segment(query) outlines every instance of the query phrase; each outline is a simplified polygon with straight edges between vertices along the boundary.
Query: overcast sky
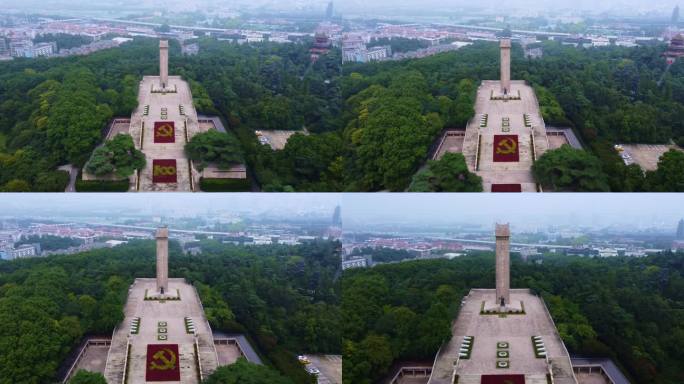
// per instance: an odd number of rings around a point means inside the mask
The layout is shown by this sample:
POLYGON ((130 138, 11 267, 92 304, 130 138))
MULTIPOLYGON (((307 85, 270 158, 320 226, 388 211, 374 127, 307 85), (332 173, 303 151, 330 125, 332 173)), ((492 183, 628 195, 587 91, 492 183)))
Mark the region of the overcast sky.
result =
POLYGON ((576 194, 391 194, 345 194, 342 199, 343 215, 345 227, 358 229, 374 224, 398 223, 411 224, 469 224, 488 226, 496 222, 507 222, 528 228, 555 224, 585 226, 612 226, 642 228, 653 226, 662 227, 669 227, 676 224, 679 219, 684 217, 684 194, 576 194))
MULTIPOLYGON (((336 9, 344 14, 361 14, 368 9, 377 14, 383 11, 390 14, 397 10, 414 9, 425 13, 431 11, 456 11, 460 9, 488 9, 505 15, 504 9, 536 10, 580 9, 597 12, 610 10, 621 13, 626 12, 635 13, 668 12, 682 0, 615 0, 605 1, 583 0, 508 0, 503 2, 499 0, 480 0, 475 2, 467 0, 334 0, 336 9)), ((115 8, 119 11, 129 9, 188 10, 202 9, 211 11, 219 8, 278 9, 305 10, 324 9, 329 0, 120 0, 116 1, 92 0, 26 0, 22 1, 12 0, 0 0, 0 9, 32 9, 36 12, 43 10, 53 10, 61 7, 86 11, 90 8, 115 8)))
POLYGON ((341 194, 257 194, 253 193, 239 194, 164 194, 158 193, 120 194, 0 194, 0 216, 11 215, 26 216, 61 213, 71 213, 89 214, 103 212, 129 213, 133 215, 140 213, 156 216, 172 215, 201 214, 241 212, 262 213, 268 212, 276 214, 319 212, 331 215, 336 205, 340 203, 341 194))
POLYGON ((634 228, 671 228, 684 216, 684 194, 446 194, 367 194, 353 193, 239 194, 0 194, 0 216, 33 217, 85 215, 124 216, 142 214, 152 216, 179 216, 200 214, 206 216, 233 213, 266 214, 281 217, 316 215, 331 216, 336 205, 341 205, 345 228, 358 230, 378 224, 431 226, 459 225, 487 227, 496 222, 509 222, 519 228, 532 229, 556 224, 578 226, 634 228))

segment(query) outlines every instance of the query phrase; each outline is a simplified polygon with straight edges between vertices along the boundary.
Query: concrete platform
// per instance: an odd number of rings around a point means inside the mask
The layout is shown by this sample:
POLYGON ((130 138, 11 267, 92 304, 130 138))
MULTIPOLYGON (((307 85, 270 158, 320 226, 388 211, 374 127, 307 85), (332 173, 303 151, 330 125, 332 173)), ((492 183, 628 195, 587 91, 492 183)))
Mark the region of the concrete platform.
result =
POLYGON ((87 346, 81 358, 73 371, 74 374, 81 370, 85 370, 91 372, 104 373, 109 349, 110 349, 108 345, 104 345, 100 346, 87 346))
POLYGON ((318 384, 342 384, 342 356, 338 355, 306 355, 311 362, 311 365, 319 369, 320 373, 318 381, 318 384))
POLYGON ((475 108, 476 118, 472 119, 467 126, 462 148, 469 170, 476 173, 483 178, 483 187, 486 192, 491 192, 491 184, 521 184, 523 192, 537 192, 536 184, 531 171, 531 167, 535 160, 548 150, 549 144, 544 123, 534 90, 523 81, 511 81, 511 94, 520 95, 520 99, 498 100, 493 100, 491 96, 500 90, 500 81, 483 81, 478 91, 475 108), (517 135, 519 146, 519 161, 507 163, 494 162, 494 135, 517 135), (487 126, 482 128, 479 116, 487 115, 487 126), (506 117, 510 122, 510 127, 503 127, 502 121, 506 117), (524 118, 527 114, 529 123, 527 127, 524 118))
POLYGON ((154 292, 156 288, 156 279, 136 279, 129 290, 129 294, 124 310, 124 320, 115 331, 105 369, 105 377, 109 384, 120 384, 124 382, 124 373, 128 364, 126 384, 145 383, 147 344, 179 344, 181 383, 200 383, 200 377, 197 367, 198 365, 205 378, 218 367, 218 356, 214 346, 212 332, 206 318, 199 298, 194 288, 182 279, 169 279, 169 291, 179 291, 180 300, 168 301, 145 300, 146 292, 154 292), (135 317, 140 317, 140 326, 138 334, 130 334, 130 323, 135 317), (185 317, 192 318, 196 329, 196 335, 188 333, 185 328, 185 317), (159 340, 158 322, 165 322, 167 340, 159 340), (130 343, 130 357, 127 359, 127 352, 130 343), (199 353, 195 353, 195 343, 197 343, 199 353), (195 361, 199 357, 199 365, 195 361))
POLYGON ((482 374, 524 374, 528 384, 546 382, 546 373, 553 372, 554 384, 577 384, 573 372, 568 353, 563 344, 552 320, 541 299, 525 289, 514 289, 510 291, 511 302, 524 302, 526 315, 480 315, 482 302, 493 301, 495 297, 495 289, 472 289, 466 298, 459 314, 452 326, 452 339, 441 348, 437 356, 429 384, 451 384, 454 373, 459 375, 459 383, 479 383, 482 374), (508 342, 510 368, 497 368, 497 351, 499 342, 508 342), (474 336, 474 341, 470 359, 459 359, 459 352, 464 336, 474 336), (548 358, 536 358, 531 336, 543 336, 548 358))
POLYGON ((653 171, 657 170, 659 161, 662 156, 671 149, 682 150, 682 149, 675 145, 635 144, 619 144, 624 149, 624 153, 629 157, 623 159, 627 165, 634 163, 638 164, 644 171, 653 171))
POLYGON ((140 83, 138 98, 138 107, 134 112, 132 116, 129 130, 137 149, 141 150, 147 157, 147 166, 142 170, 138 180, 134 180, 135 190, 142 192, 189 192, 197 190, 200 175, 190 162, 185 153, 184 148, 188 141, 195 135, 212 127, 205 124, 200 128, 197 114, 193 104, 192 94, 189 85, 178 76, 170 76, 168 88, 177 90, 175 92, 167 93, 153 92, 154 87, 159 83, 159 76, 145 76, 140 83), (153 183, 152 178, 153 170, 152 163, 153 159, 177 159, 177 183, 153 183), (175 123, 175 143, 154 143, 154 123, 163 121, 175 123), (166 115, 162 117, 162 108, 165 108, 166 115), (179 106, 184 107, 182 115, 179 106))

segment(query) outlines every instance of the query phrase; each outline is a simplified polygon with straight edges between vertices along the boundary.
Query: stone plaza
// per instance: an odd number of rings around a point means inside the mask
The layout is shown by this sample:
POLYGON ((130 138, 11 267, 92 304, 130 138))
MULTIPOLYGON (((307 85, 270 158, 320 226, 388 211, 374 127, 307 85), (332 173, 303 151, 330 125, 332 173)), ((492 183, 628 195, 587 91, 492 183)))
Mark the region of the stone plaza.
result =
POLYGON ((108 384, 142 383, 161 381, 172 383, 182 383, 199 384, 220 366, 233 364, 242 356, 252 363, 261 364, 259 357, 243 335, 221 335, 215 336, 207 319, 196 288, 180 278, 169 278, 168 271, 168 228, 161 227, 156 232, 157 249, 156 266, 158 275, 154 278, 137 278, 130 287, 124 309, 124 319, 114 331, 111 340, 90 340, 84 345, 69 371, 68 378, 79 369, 103 373, 108 384), (150 379, 150 374, 176 370, 177 379, 150 379), (158 348, 157 352, 150 356, 150 347, 158 348))
POLYGON ((472 289, 462 302, 460 311, 452 326, 452 339, 441 347, 436 357, 428 384, 453 384, 456 379, 459 384, 479 384, 487 382, 519 382, 525 384, 547 384, 547 374, 555 384, 577 384, 568 352, 543 301, 526 289, 510 289, 510 253, 509 249, 510 233, 509 225, 496 225, 496 289, 472 289))
MULTIPOLYGON (((194 106, 192 93, 189 84, 179 76, 169 76, 168 40, 160 40, 160 76, 144 76, 139 84, 138 95, 138 104, 130 119, 114 119, 105 140, 111 140, 117 133, 130 134, 137 149, 146 156, 146 165, 140 172, 136 171, 129 179, 130 186, 129 191, 140 192, 200 192, 200 178, 205 177, 223 179, 247 179, 247 174, 245 165, 237 165, 228 170, 219 170, 211 163, 208 168, 214 170, 209 174, 200 172, 185 153, 185 147, 195 135, 218 128, 213 124, 206 124, 207 118, 200 119, 194 106)), ((83 180, 111 180, 111 177, 96 177, 84 171, 83 180)))
POLYGON ((486 192, 496 192, 502 189, 523 192, 535 192, 539 190, 531 171, 532 164, 549 149, 549 144, 545 125, 534 90, 526 82, 510 80, 510 51, 511 43, 509 39, 501 39, 501 79, 496 81, 483 81, 478 89, 475 107, 475 116, 467 125, 462 144, 459 137, 455 136, 455 142, 443 151, 463 152, 468 168, 483 178, 483 187, 486 192), (496 155, 516 154, 509 160, 500 160, 496 155))

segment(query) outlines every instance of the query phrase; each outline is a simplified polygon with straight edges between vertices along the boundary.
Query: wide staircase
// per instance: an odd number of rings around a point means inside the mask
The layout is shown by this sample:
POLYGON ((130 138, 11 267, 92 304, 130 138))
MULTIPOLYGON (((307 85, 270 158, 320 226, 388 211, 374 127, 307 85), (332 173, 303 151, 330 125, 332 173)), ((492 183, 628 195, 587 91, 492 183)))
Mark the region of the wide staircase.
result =
MULTIPOLYGON (((114 337, 108 354, 104 375, 108 384, 119 384, 123 382, 123 377, 126 363, 127 345, 127 337, 114 337)), ((122 331, 120 329, 117 333, 122 331)))
POLYGON ((198 336, 198 343, 200 359, 203 373, 204 377, 206 378, 218 368, 218 364, 217 357, 212 335, 204 333, 198 336))

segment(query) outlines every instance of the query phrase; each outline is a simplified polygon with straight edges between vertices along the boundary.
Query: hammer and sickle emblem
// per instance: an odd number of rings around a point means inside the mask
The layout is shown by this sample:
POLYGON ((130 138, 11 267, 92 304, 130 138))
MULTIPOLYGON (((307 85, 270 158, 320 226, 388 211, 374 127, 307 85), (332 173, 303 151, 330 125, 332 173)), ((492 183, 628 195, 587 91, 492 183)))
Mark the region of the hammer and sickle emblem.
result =
POLYGON ((171 166, 166 166, 166 167, 156 165, 158 166, 154 166, 154 168, 153 172, 154 176, 171 176, 176 174, 176 168, 171 166))
POLYGON ((515 153, 517 149, 517 145, 515 141, 510 138, 506 138, 502 140, 497 144, 496 152, 497 154, 506 155, 510 155, 515 153))
POLYGON ((152 356, 154 360, 150 362, 149 369, 152 370, 157 370, 161 371, 172 370, 176 368, 177 357, 174 352, 167 348, 158 351, 152 356))
POLYGON ((156 137, 172 137, 174 134, 174 129, 169 124, 165 124, 163 125, 162 125, 158 128, 156 133, 156 137))

